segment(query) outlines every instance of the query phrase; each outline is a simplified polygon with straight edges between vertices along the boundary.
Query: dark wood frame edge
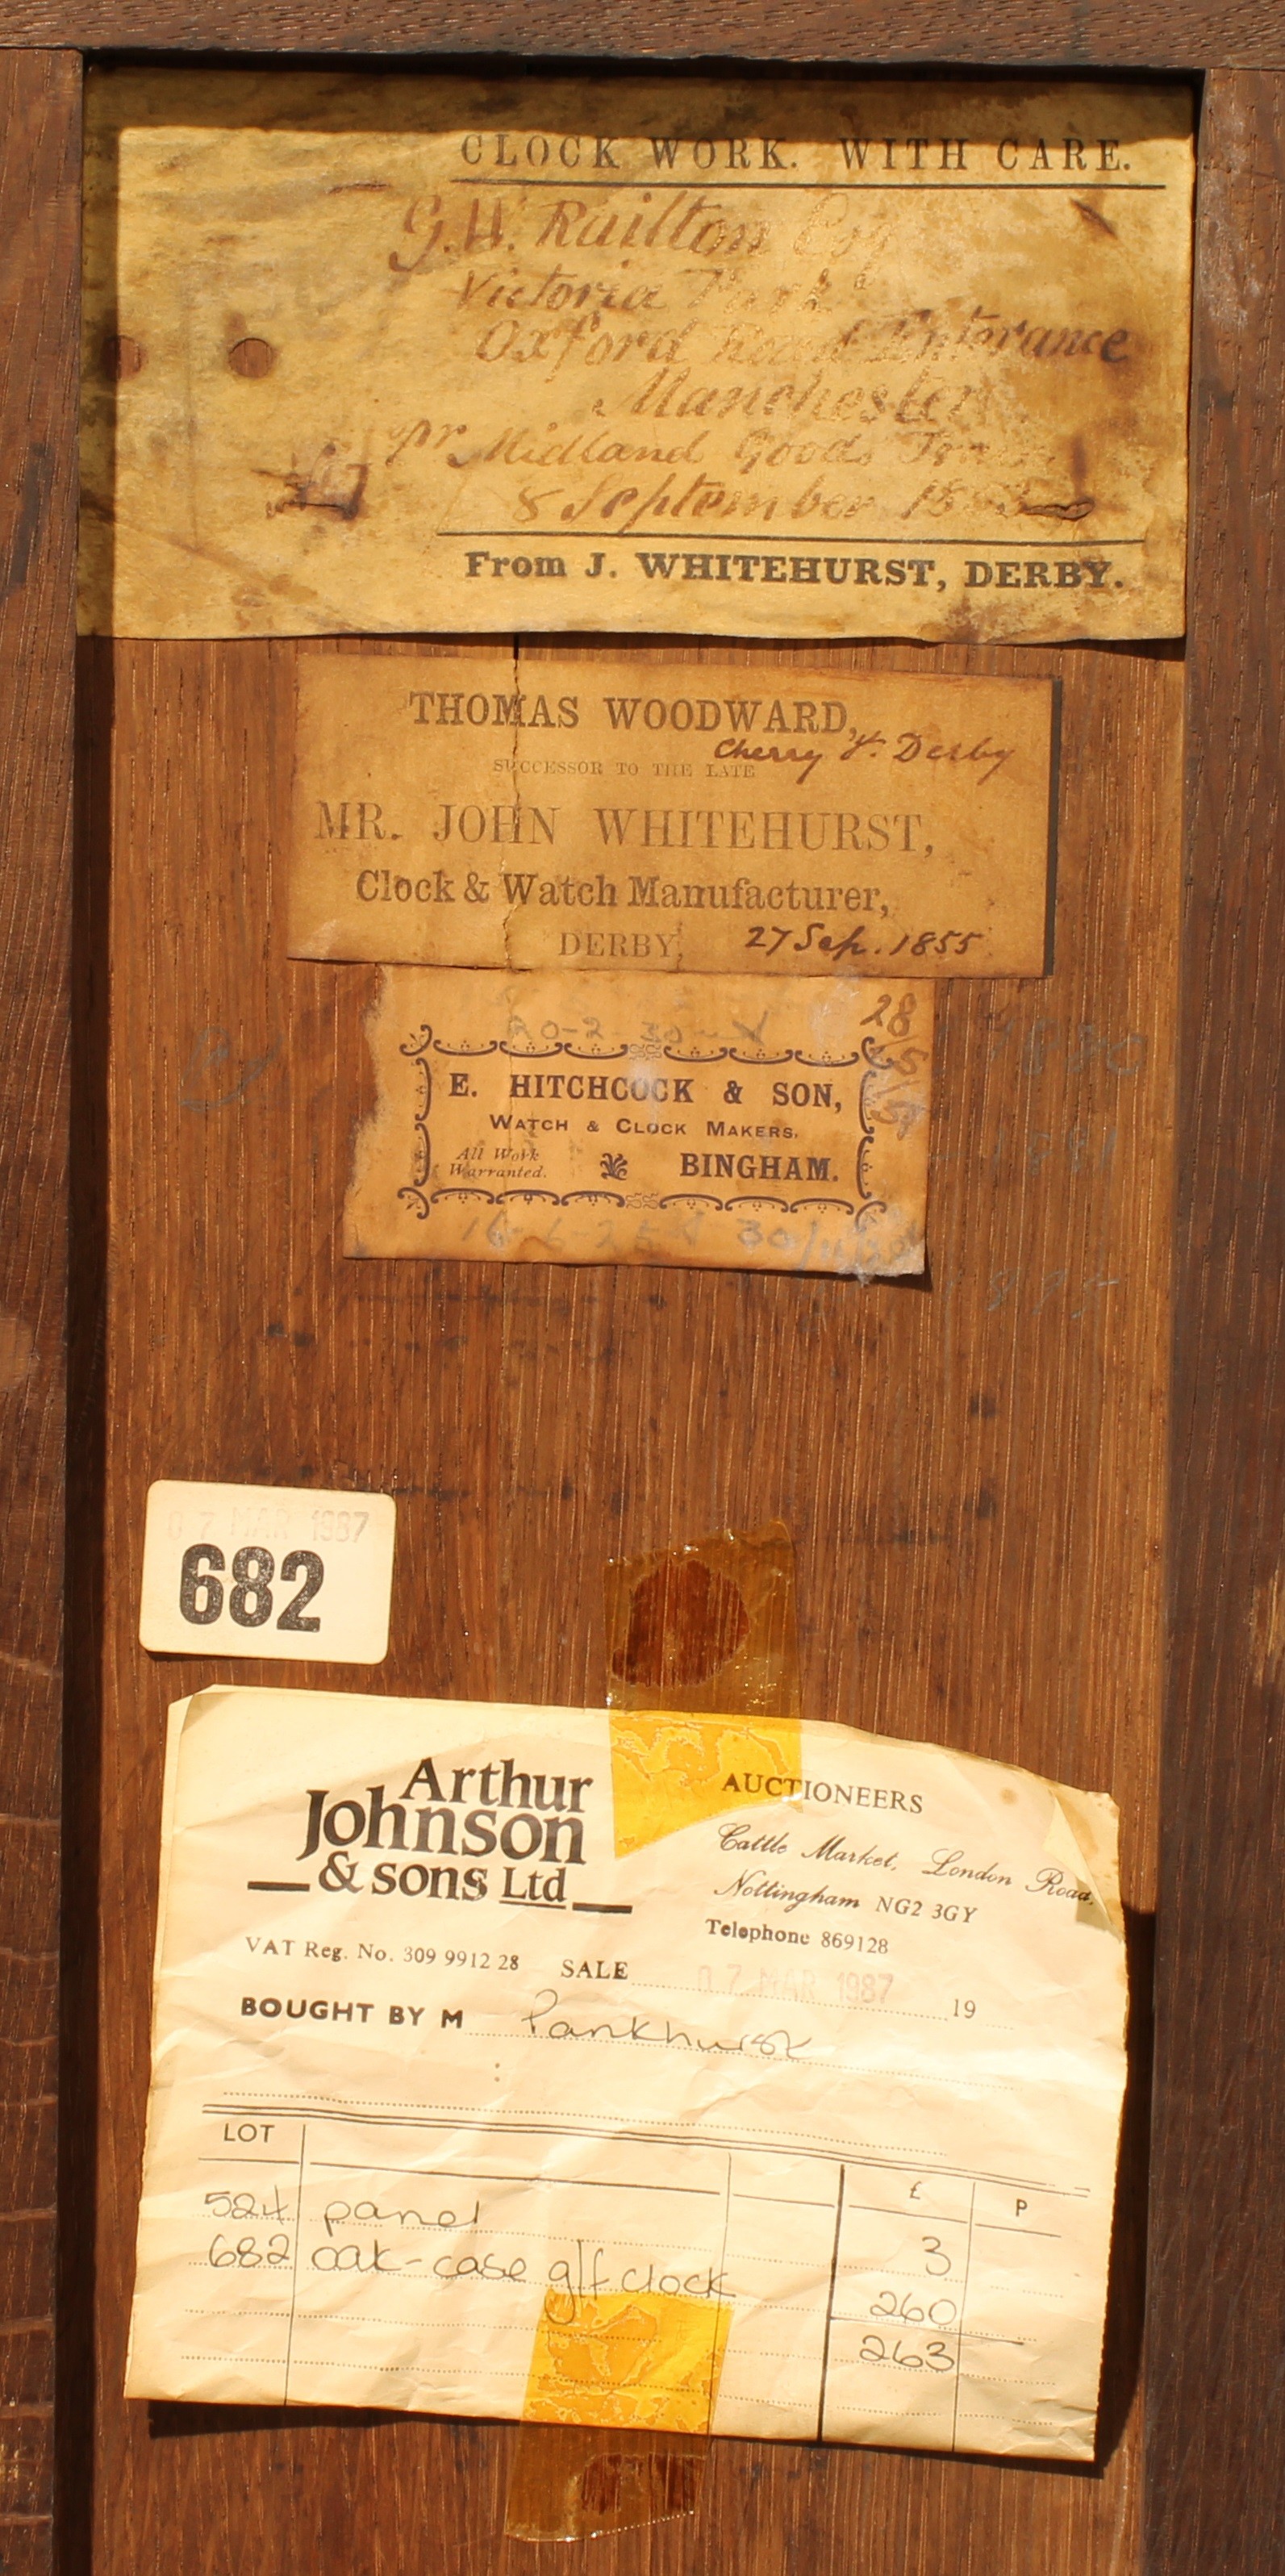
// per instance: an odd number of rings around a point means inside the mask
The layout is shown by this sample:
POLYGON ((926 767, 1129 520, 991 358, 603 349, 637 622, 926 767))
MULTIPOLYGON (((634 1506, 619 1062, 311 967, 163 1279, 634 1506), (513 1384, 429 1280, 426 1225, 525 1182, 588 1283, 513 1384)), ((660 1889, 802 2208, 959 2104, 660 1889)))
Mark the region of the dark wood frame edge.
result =
POLYGON ((3 44, 94 49, 395 56, 494 53, 540 58, 610 57, 678 61, 703 59, 875 66, 905 64, 1098 71, 1110 68, 1181 71, 1209 66, 1261 68, 1285 64, 1285 21, 1273 0, 1134 0, 1128 11, 1100 0, 937 0, 929 12, 906 7, 905 0, 804 0, 786 15, 766 9, 736 15, 719 0, 7 0, 3 44))
POLYGON ((52 2564, 56 2123, 58 2093, 66 1267, 68 1236, 71 834, 79 249, 79 64, 65 52, 0 52, 0 759, 6 817, 0 900, 0 1384, 4 1414, 0 1470, 0 1679, 4 1700, 0 1838, 0 2053, 7 2075, 0 2114, 0 2402, 6 2474, 0 2504, 0 2565, 12 2576, 52 2564))
POLYGON ((1285 785, 1285 668, 1280 607, 1285 566, 1277 445, 1285 384, 1285 78, 1265 72, 1210 77, 1203 109, 1193 365, 1192 530, 1187 673, 1187 781, 1180 1009, 1168 1689, 1162 1755, 1162 1828, 1148 2329, 1147 2576, 1266 2576, 1285 2565, 1285 2516, 1278 2469, 1285 2426, 1276 2212, 1285 2180, 1285 2086, 1274 2019, 1285 1941, 1278 1880, 1285 1809, 1285 1575, 1281 1574, 1285 1484, 1283 1088, 1285 885, 1272 859, 1285 785))

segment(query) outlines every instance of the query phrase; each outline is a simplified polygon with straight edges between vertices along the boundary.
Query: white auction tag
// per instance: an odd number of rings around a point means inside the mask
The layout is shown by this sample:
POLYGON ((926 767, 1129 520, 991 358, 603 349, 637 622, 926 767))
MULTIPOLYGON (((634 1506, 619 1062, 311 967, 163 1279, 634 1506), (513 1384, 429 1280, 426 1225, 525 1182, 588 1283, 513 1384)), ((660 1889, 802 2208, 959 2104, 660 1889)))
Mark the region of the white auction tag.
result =
POLYGON ((148 1492, 140 1616, 140 1641, 149 1651, 376 1664, 387 1655, 396 1503, 386 1495, 159 1480, 148 1492))

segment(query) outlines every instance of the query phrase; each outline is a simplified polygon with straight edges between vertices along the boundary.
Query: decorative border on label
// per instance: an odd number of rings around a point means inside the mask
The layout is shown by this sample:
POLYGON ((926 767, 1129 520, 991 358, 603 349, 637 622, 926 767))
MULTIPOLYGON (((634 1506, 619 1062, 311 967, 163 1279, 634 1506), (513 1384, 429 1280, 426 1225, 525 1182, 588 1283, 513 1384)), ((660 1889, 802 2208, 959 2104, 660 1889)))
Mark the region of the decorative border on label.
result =
POLYGON ((851 1217, 858 1227, 887 1212, 887 1203, 865 1187, 869 1159, 878 1138, 869 1114, 870 1094, 882 1075, 902 1070, 873 1037, 865 1039, 856 1055, 813 1058, 794 1048, 776 1056, 750 1054, 731 1046, 707 1056, 681 1055, 668 1048, 660 1050, 667 1061, 706 1065, 725 1061, 764 1066, 791 1063, 835 1070, 865 1062, 858 1102, 859 1135, 856 1176, 859 1200, 811 1196, 791 1201, 761 1193, 746 1193, 724 1200, 711 1194, 688 1192, 630 1198, 622 1193, 587 1188, 562 1194, 536 1188, 489 1191, 479 1186, 449 1186, 430 1191, 425 1188, 432 1166, 429 1122, 432 1106, 431 1053, 478 1058, 499 1052, 519 1061, 545 1060, 561 1055, 580 1062, 613 1063, 638 1052, 630 1047, 585 1052, 564 1041, 544 1050, 533 1050, 494 1040, 472 1047, 454 1047, 435 1037, 427 1022, 399 1050, 416 1065, 418 1100, 412 1114, 415 1133, 410 1181, 396 1193, 425 1222, 436 1204, 468 1199, 489 1206, 544 1203, 559 1209, 585 1203, 643 1210, 692 1206, 723 1214, 759 1208, 795 1215, 820 1209, 851 1217))

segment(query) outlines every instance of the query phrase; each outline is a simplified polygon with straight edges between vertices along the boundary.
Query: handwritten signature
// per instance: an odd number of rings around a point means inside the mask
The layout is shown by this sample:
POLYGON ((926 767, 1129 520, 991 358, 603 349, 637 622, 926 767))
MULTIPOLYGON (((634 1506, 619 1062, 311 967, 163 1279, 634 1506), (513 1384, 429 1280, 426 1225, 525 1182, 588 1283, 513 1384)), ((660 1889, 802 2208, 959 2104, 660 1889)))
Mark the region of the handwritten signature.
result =
POLYGON ((795 2061, 814 2044, 809 2036, 797 2035, 784 2028, 746 2033, 734 2040, 711 2039, 694 2032, 666 2016, 658 2018, 637 2011, 603 2019, 551 2018, 562 2002, 557 1987, 541 1989, 528 2011, 521 2016, 532 2036, 552 2039, 622 2042, 715 2055, 746 2056, 764 2060, 795 2061))

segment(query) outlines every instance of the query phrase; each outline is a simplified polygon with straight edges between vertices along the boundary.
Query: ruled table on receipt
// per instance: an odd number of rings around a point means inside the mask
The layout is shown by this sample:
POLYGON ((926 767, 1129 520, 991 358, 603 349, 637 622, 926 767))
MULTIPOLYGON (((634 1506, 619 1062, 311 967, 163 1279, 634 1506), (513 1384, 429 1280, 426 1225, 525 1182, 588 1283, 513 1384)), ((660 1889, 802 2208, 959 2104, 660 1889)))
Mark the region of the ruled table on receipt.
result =
POLYGON ((546 2305, 651 2290, 727 2301, 751 2330, 731 2337, 717 2395, 718 2431, 874 2443, 894 2415, 924 2448, 975 2450, 1000 2414, 1038 2440, 1058 2428, 1031 2360, 1056 2289, 1048 2248, 1073 2249, 1088 2193, 1038 2176, 920 2165, 877 2152, 846 2157, 590 2133, 566 2124, 493 2125, 452 2142, 445 2118, 382 2113, 363 2120, 337 2110, 248 2100, 208 2103, 196 2235, 211 2238, 190 2256, 206 2295, 189 2309, 192 2359, 232 2367, 248 2360, 281 2402, 335 2402, 347 2375, 379 2369, 407 2402, 439 2411, 477 2412, 482 2390, 511 2389, 514 2414, 522 2412, 534 2247, 539 2249, 546 2305), (361 2336, 400 2344, 399 2358, 373 2361, 359 2349, 361 2336), (612 2174, 585 2169, 610 2147, 612 2174))

